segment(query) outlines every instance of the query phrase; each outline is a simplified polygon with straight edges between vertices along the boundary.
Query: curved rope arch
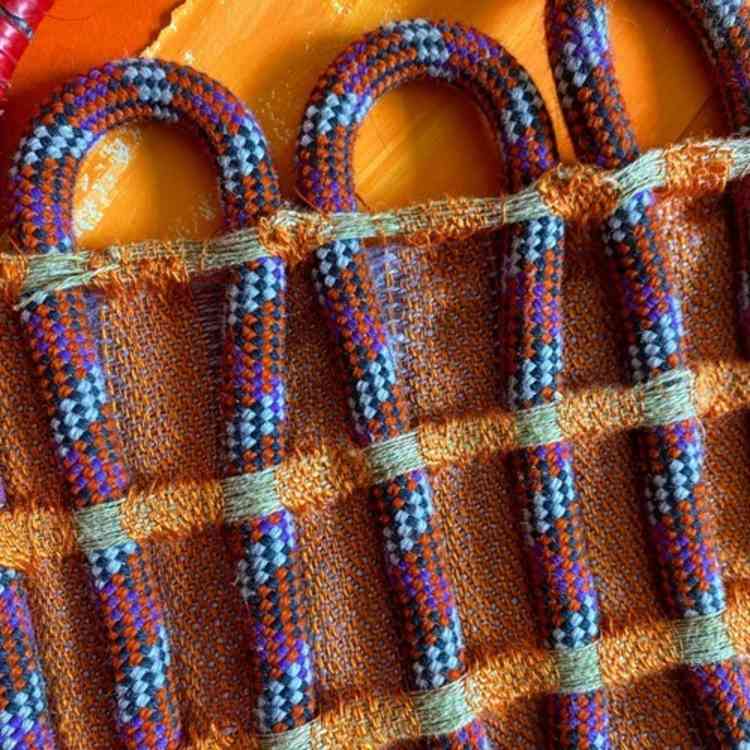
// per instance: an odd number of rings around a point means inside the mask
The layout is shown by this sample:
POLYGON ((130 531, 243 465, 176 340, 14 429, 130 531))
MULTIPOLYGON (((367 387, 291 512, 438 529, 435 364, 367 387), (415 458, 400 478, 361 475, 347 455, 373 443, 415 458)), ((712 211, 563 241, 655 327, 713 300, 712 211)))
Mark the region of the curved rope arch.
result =
MULTIPOLYGON (((231 527, 231 545, 237 564, 239 589, 248 607, 255 682, 255 724, 263 745, 292 734, 301 748, 315 711, 314 674, 294 518, 276 498, 273 469, 285 456, 286 418, 285 384, 286 266, 281 258, 259 257, 231 270, 227 282, 221 400, 225 427, 225 519, 231 527), (283 598, 262 583, 270 579, 283 582, 283 598)), ((93 324, 95 298, 81 290, 68 290, 28 299, 21 316, 47 402, 57 451, 73 495, 79 542, 87 555, 107 626, 115 671, 118 727, 126 746, 132 750, 178 748, 181 744, 181 728, 174 684, 170 641, 159 590, 142 548, 123 532, 118 510, 129 483, 110 391, 93 324)), ((82 160, 104 133, 125 124, 149 119, 190 126, 208 143, 217 164, 226 230, 241 230, 281 206, 278 184, 264 135, 249 110, 224 87, 192 69, 165 62, 136 58, 110 63, 64 85, 51 97, 21 142, 12 174, 14 236, 24 251, 34 254, 65 254, 73 251, 72 204, 76 175, 82 160)))
MULTIPOLYGON (((514 459, 526 525, 530 566, 544 641, 554 650, 561 677, 559 691, 553 695, 552 733, 556 747, 576 747, 579 741, 606 748, 609 742, 606 698, 599 673, 596 646, 599 617, 596 591, 585 551, 579 503, 573 477, 572 452, 557 428, 555 408, 562 365, 561 294, 564 222, 551 216, 512 226, 503 264, 503 296, 508 402, 517 415, 518 434, 527 436, 514 459), (562 520, 553 528, 544 519, 550 511, 562 520)), ((383 534, 388 578, 400 610, 409 665, 408 679, 429 747, 485 747, 484 729, 464 711, 453 724, 434 727, 433 714, 447 711, 438 695, 463 677, 465 666, 461 626, 442 552, 430 481, 410 429, 409 409, 398 378, 365 252, 357 240, 330 243, 317 251, 314 278, 321 305, 344 358, 356 440, 366 446, 376 482, 372 491, 383 534)), ((538 91, 523 68, 497 42, 473 29, 457 24, 416 19, 388 24, 366 35, 341 53, 320 78, 306 108, 298 143, 298 187, 305 201, 321 211, 357 210, 351 161, 356 130, 379 96, 403 83, 424 77, 445 82, 470 92, 496 133, 504 160, 505 182, 515 190, 523 188, 556 165, 557 155, 551 122, 538 91)))
POLYGON ((251 114, 228 90, 194 70, 162 61, 134 58, 114 62, 75 78, 58 89, 41 108, 28 133, 20 142, 11 172, 12 210, 11 219, 15 237, 22 249, 30 253, 70 252, 74 244, 72 225, 73 193, 77 172, 85 156, 105 133, 119 126, 145 120, 154 120, 188 125, 206 141, 214 155, 218 170, 226 231, 239 229, 280 205, 278 183, 264 136, 251 114))

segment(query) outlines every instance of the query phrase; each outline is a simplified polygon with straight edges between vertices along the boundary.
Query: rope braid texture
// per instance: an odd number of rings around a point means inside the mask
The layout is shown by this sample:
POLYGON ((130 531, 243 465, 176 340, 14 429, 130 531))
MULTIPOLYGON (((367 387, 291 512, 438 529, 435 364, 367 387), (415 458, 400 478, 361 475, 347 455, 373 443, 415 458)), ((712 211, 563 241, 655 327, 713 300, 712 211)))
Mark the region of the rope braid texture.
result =
MULTIPOLYGON (((256 695, 255 720, 262 745, 275 750, 301 750, 309 745, 309 725, 316 713, 315 683, 312 650, 295 516, 281 504, 276 493, 274 470, 286 455, 286 262, 280 257, 265 256, 231 269, 226 291, 222 380, 222 408, 225 424, 226 469, 224 482, 225 518, 230 527, 230 546, 237 561, 238 586, 250 614, 256 695)), ((242 130, 232 138, 236 149, 221 158, 234 159, 233 190, 242 197, 243 213, 233 223, 233 229, 264 217, 280 207, 280 195, 267 144, 256 122, 246 112, 242 130)))
MULTIPOLYGON (((655 421, 638 435, 645 476, 645 501, 667 613, 678 622, 678 631, 693 633, 679 639, 688 685, 700 710, 708 743, 725 748, 750 748, 750 677, 731 646, 722 618, 726 597, 702 473, 704 450, 702 429, 689 399, 688 406, 655 421), (710 639, 701 636, 710 630, 710 639)), ((621 306, 631 377, 636 384, 648 384, 672 375, 677 380, 685 370, 684 335, 679 299, 674 295, 671 269, 654 212, 654 194, 646 189, 618 208, 604 224, 604 241, 621 306)), ((551 62, 563 111, 580 159, 607 168, 616 168, 638 156, 638 150, 615 79, 608 39, 606 7, 603 0, 548 0, 547 31, 551 62)), ((745 128, 750 115, 747 42, 750 28, 750 13, 740 0, 681 0, 677 5, 699 26, 723 82, 728 80, 727 102, 737 124, 745 128)), ((747 189, 738 188, 740 210, 746 208, 747 189)), ((747 325, 747 299, 743 300, 743 313, 747 325)))
MULTIPOLYGON (((122 533, 107 534, 107 542, 97 542, 96 509, 123 498, 129 480, 122 458, 122 444, 95 336, 96 305, 92 296, 80 290, 48 295, 25 308, 20 317, 47 405, 57 453, 72 494, 79 527, 94 526, 83 545, 109 637, 115 681, 117 726, 126 748, 177 748, 182 734, 173 686, 170 644, 160 598, 150 566, 139 544, 122 533)), ((152 62, 136 61, 108 65, 63 86, 43 108, 20 144, 11 173, 13 231, 18 244, 28 253, 70 253, 74 246, 71 223, 74 180, 79 163, 92 145, 112 126, 139 118, 177 119, 177 111, 170 103, 174 96, 174 77, 168 81, 167 71, 152 62)))
MULTIPOLYGON (((404 652, 408 659, 408 684, 411 691, 436 698, 418 701, 425 748, 489 748, 483 724, 465 709, 456 712, 458 726, 446 726, 428 733, 434 714, 441 714, 442 688, 460 680, 466 669, 462 629, 451 584, 448 576, 429 478, 422 464, 405 471, 385 471, 380 461, 380 481, 372 487, 372 497, 383 535, 386 570, 401 617, 404 652)), ((403 82, 423 76, 442 77, 465 85, 476 74, 466 54, 482 58, 483 37, 460 27, 416 21, 388 24, 353 44, 336 59, 318 81, 305 112, 297 151, 299 184, 302 195, 314 208, 326 211, 357 210, 350 163, 355 131, 379 95, 403 82)), ((328 243, 317 250, 314 283, 334 338, 343 354, 348 380, 355 438, 361 445, 376 447, 401 436, 409 427, 408 406, 402 394, 366 256, 358 240, 328 243)))
MULTIPOLYGON (((677 634, 689 683, 703 711, 709 738, 723 747, 745 747, 750 739, 750 690, 721 620, 725 597, 703 496, 701 431, 691 403, 691 380, 684 363, 681 316, 653 215, 653 193, 646 189, 618 206, 606 223, 605 238, 623 308, 633 381, 645 390, 647 425, 640 439, 647 476, 647 505, 669 613, 678 620, 677 634)), ((550 701, 550 745, 564 748, 609 747, 607 706, 598 665, 599 612, 593 577, 587 561, 571 448, 563 439, 556 413, 562 358, 560 292, 565 217, 577 210, 552 199, 560 210, 517 223, 510 229, 501 280, 508 404, 515 415, 520 449, 513 454, 536 606, 544 639, 556 656, 560 685, 550 701)), ((315 709, 314 676, 294 518, 278 501, 274 471, 285 456, 285 261, 268 253, 231 269, 226 294, 222 395, 226 450, 225 509, 241 592, 250 614, 257 697, 255 719, 262 746, 284 750, 307 747, 315 709)), ((426 748, 489 748, 484 728, 467 704, 462 681, 466 668, 460 621, 445 564, 430 483, 401 391, 364 250, 356 239, 337 239, 316 251, 315 286, 348 370, 355 438, 365 447, 376 482, 372 492, 383 533, 387 573, 401 612, 409 681, 426 748)), ((81 546, 87 555, 110 637, 117 684, 118 725, 127 748, 176 748, 181 743, 167 630, 154 579, 142 550, 122 529, 118 510, 129 484, 118 430, 95 336, 97 311, 94 297, 79 288, 24 294, 21 315, 48 405, 58 455, 71 488, 81 546)), ((272 215, 281 203, 265 140, 250 113, 220 85, 185 67, 140 59, 112 63, 72 82, 53 97, 22 142, 12 175, 16 240, 29 255, 73 255, 71 209, 76 167, 106 129, 136 119, 185 120, 199 128, 219 159, 226 229, 233 232, 272 215)), ((436 77, 471 91, 496 131, 506 158, 507 182, 517 192, 544 175, 554 198, 556 151, 550 121, 534 85, 516 62, 490 38, 460 25, 417 20, 388 24, 349 47, 320 79, 304 118, 298 151, 301 193, 320 212, 356 211, 351 164, 354 133, 378 96, 404 81, 436 77)), ((617 93, 606 37, 606 15, 601 0, 549 0, 547 17, 552 59, 565 113, 583 159, 609 169, 629 163, 638 153, 617 93)), ((27 607, 15 570, 0 569, 0 639, 0 681, 6 652, 13 682, 7 714, 0 714, 0 740, 16 731, 22 747, 53 747, 27 607)), ((726 66, 730 108, 747 118, 745 78, 727 75, 745 57, 748 13, 739 2, 685 2, 695 22, 703 24, 718 64, 726 66)), ((610 213, 618 198, 604 190, 597 213, 610 213)), ((744 194, 742 184, 735 193, 740 211, 744 194)))
MULTIPOLYGON (((12 567, 0 566, 0 746, 9 750, 25 748, 29 750, 54 750, 56 746, 48 709, 45 686, 26 592, 23 583, 23 575, 12 567)), ((0 481, 0 512, 5 512, 7 508, 4 487, 0 481)))
MULTIPOLYGON (((498 135, 507 160, 508 181, 514 190, 522 189, 556 164, 555 145, 550 121, 537 90, 522 67, 491 38, 461 25, 413 20, 386 25, 349 47, 328 69, 315 88, 303 122, 298 151, 300 192, 314 208, 326 211, 356 211, 351 158, 355 130, 379 96, 403 82, 425 76, 447 81, 472 93, 498 135)), ((422 708, 425 690, 438 692, 463 676, 465 665, 461 627, 444 561, 429 479, 422 465, 401 472, 393 460, 394 470, 372 489, 382 527, 388 576, 402 615, 403 635, 410 661, 409 688, 421 694, 417 706, 425 736, 431 723, 422 708)), ((516 456, 516 468, 525 515, 531 564, 545 641, 559 653, 591 646, 598 634, 597 597, 586 558, 569 448, 557 438, 544 444, 524 447, 516 456)), ((316 251, 315 285, 334 336, 345 355, 356 439, 374 456, 388 454, 390 444, 400 440, 409 424, 408 409, 399 385, 365 254, 357 240, 333 242, 316 251)), ((509 400, 517 412, 555 401, 557 375, 561 367, 560 290, 564 222, 558 217, 546 216, 514 225, 511 231, 511 246, 504 272, 508 346, 509 400)), ((599 681, 582 691, 575 677, 558 700, 555 734, 563 747, 608 747, 606 700, 599 681)), ((489 746, 480 722, 474 719, 456 731, 423 739, 427 748, 480 748, 489 746)))
MULTIPOLYGON (((121 531, 118 507, 129 483, 122 457, 122 444, 95 335, 96 304, 90 293, 71 289, 28 301, 20 315, 48 406, 57 452, 72 492, 80 543, 86 553, 108 631, 116 680, 117 722, 125 746, 134 750, 177 748, 182 735, 174 688, 169 637, 157 585, 141 546, 121 531)), ((137 120, 185 121, 197 129, 214 151, 219 167, 226 228, 234 231, 279 204, 278 191, 264 138, 252 116, 236 98, 217 83, 192 70, 159 61, 135 59, 112 63, 68 83, 49 101, 21 143, 12 172, 14 238, 27 253, 64 254, 74 251, 71 218, 75 173, 85 154, 109 128, 137 120)), ((299 591, 288 583, 295 576, 293 523, 281 512, 267 519, 250 519, 237 526, 241 591, 248 601, 255 649, 258 703, 256 718, 260 733, 297 725, 311 713, 309 650, 303 637, 290 633, 289 620, 303 619, 296 601, 299 591), (300 651, 297 659, 274 639, 277 628, 300 651), (279 528, 287 536, 286 563, 276 548, 279 528), (264 586, 258 561, 264 561, 269 580, 264 586), (287 685, 288 693, 278 690, 279 683, 287 685), (274 576, 284 583, 275 587, 274 576)), ((231 473, 259 465, 281 442, 268 440, 267 398, 283 405, 275 372, 281 352, 270 352, 283 328, 283 266, 280 260, 266 259, 234 269, 228 288, 226 364, 223 398, 228 425, 231 473), (252 441, 258 426, 265 437, 256 462, 252 458, 252 441)))
POLYGON ((56 746, 50 721, 45 691, 45 683, 42 675, 26 592, 23 587, 23 577, 19 572, 11 568, 0 566, 0 695, 0 747, 12 749, 21 748, 53 750, 56 746))

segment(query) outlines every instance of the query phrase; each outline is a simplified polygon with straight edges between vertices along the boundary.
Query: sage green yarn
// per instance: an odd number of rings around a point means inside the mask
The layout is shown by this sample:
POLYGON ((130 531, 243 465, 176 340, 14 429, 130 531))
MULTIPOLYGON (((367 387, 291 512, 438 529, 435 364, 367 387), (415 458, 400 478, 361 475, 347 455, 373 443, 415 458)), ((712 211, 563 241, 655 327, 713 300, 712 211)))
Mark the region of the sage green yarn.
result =
POLYGON ((424 468, 425 464, 421 452, 416 432, 409 432, 392 439, 374 444, 365 449, 374 482, 379 483, 384 482, 411 471, 424 468))
POLYGON ((561 441, 563 437, 559 422, 557 403, 550 403, 539 406, 517 411, 514 415, 517 440, 519 447, 523 448, 539 446, 561 441))
POLYGON ((583 693, 601 689, 603 685, 598 656, 598 644, 594 642, 584 647, 575 649, 559 649, 554 652, 555 664, 557 669, 559 682, 559 692, 564 694, 583 693))
POLYGON ((729 636, 726 624, 723 619, 723 612, 711 615, 683 618, 676 623, 676 630, 677 640, 680 651, 680 659, 683 664, 694 666, 708 664, 733 658, 736 653, 729 636))
POLYGON ((688 370, 682 369, 665 373, 640 386, 642 397, 642 406, 645 426, 661 426, 696 417, 696 412, 693 397, 694 375, 688 370))
POLYGON ((265 734, 258 737, 261 750, 308 750, 311 743, 311 725, 308 723, 294 729, 276 734, 265 734))
POLYGON ((437 689, 423 692, 415 693, 411 695, 420 726, 420 730, 423 736, 439 736, 457 731, 468 724, 474 719, 474 715, 466 700, 465 689, 463 680, 457 680, 437 689))
POLYGON ((121 518, 121 509, 124 499, 95 505, 75 511, 74 520, 78 542, 83 550, 88 553, 126 543, 129 538, 122 527, 121 518))
POLYGON ((251 517, 264 516, 277 511, 284 507, 279 498, 276 490, 275 475, 275 466, 258 472, 226 477, 221 480, 221 484, 224 497, 224 518, 227 523, 237 523, 251 517))

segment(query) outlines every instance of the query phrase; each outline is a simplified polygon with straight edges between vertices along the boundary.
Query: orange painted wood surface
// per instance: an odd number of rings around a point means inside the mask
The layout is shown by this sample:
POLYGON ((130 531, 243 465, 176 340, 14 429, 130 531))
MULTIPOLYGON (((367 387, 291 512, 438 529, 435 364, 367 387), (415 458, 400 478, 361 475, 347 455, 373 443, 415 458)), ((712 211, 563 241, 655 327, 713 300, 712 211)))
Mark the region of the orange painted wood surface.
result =
MULTIPOLYGON (((58 0, 17 72, 0 139, 4 168, 30 114, 54 84, 114 57, 138 54, 153 41, 147 53, 192 65, 221 80, 252 108, 268 136, 285 195, 293 198, 293 150, 302 111, 317 77, 338 52, 364 32, 390 19, 419 16, 456 19, 473 25, 498 39, 529 70, 553 116, 563 160, 573 159, 571 145, 560 116, 546 54, 543 23, 544 0, 429 0, 253 0, 185 0, 113 0, 109 2, 58 0)), ((419 83, 390 94, 378 103, 361 128, 355 155, 358 192, 367 206, 378 209, 445 195, 487 195, 495 193, 499 156, 477 110, 462 94, 433 83, 419 83)), ((92 247, 150 237, 206 236, 219 229, 218 203, 211 164, 192 139, 159 125, 113 132, 86 161, 78 182, 76 220, 81 243, 92 247)), ((642 148, 668 143, 686 136, 723 132, 720 111, 697 40, 668 3, 651 0, 612 0, 611 28, 618 72, 642 148)))

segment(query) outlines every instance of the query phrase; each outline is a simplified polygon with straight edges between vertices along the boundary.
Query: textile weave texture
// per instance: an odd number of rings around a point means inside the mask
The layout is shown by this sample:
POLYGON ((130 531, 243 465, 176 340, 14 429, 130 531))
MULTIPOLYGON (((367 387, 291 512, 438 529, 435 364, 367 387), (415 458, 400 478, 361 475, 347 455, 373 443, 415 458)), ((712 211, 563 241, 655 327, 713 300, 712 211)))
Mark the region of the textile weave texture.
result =
MULTIPOLYGON (((222 381, 218 333, 226 312, 225 278, 130 288, 97 297, 96 328, 121 439, 120 453, 131 482, 122 506, 123 529, 146 558, 167 608, 171 667, 187 748, 254 748, 252 711, 261 680, 248 679, 247 618, 233 581, 249 586, 248 542, 269 538, 262 522, 244 523, 230 539, 239 568, 227 550, 220 481, 225 475, 277 465, 277 490, 296 520, 283 511, 268 518, 303 558, 288 587, 304 589, 317 673, 319 723, 312 735, 316 748, 410 747, 418 726, 406 689, 423 678, 405 673, 420 661, 404 651, 403 614, 393 600, 399 573, 384 566, 378 518, 393 511, 387 495, 405 491, 416 518, 427 508, 441 519, 442 557, 461 617, 462 660, 469 703, 497 748, 544 747, 548 720, 570 727, 591 711, 590 733, 622 748, 703 747, 694 697, 718 682, 738 696, 744 689, 733 662, 682 672, 669 618, 695 608, 725 609, 729 633, 740 654, 750 649, 750 549, 747 397, 750 365, 742 353, 733 290, 737 265, 729 238, 729 215, 720 199, 645 198, 602 227, 567 228, 566 255, 544 288, 562 303, 555 321, 566 343, 560 390, 575 406, 567 441, 516 450, 507 432, 509 409, 556 400, 561 351, 557 343, 532 357, 554 381, 526 403, 521 371, 508 387, 498 343, 524 348, 501 294, 513 293, 512 276, 495 237, 441 245, 368 247, 372 300, 381 310, 393 367, 429 473, 431 489, 421 469, 372 488, 360 450, 351 439, 350 384, 344 380, 316 297, 326 251, 293 269, 284 283, 288 322, 285 396, 273 384, 272 417, 257 409, 248 420, 288 420, 283 438, 270 439, 256 452, 226 453, 226 434, 247 434, 229 420, 235 402, 222 381), (679 357, 696 372, 696 402, 702 419, 650 430, 637 453, 623 404, 640 372, 650 366, 648 346, 628 350, 605 258, 606 242, 633 216, 646 214, 670 266, 670 293, 679 300, 679 357), (643 473, 656 484, 670 449, 696 453, 717 557, 707 563, 709 586, 697 603, 692 589, 675 586, 652 548, 643 473), (597 636, 606 698, 597 690, 546 701, 558 689, 551 651, 586 646, 597 636), (555 589, 541 560, 526 553, 530 545, 571 544, 562 566, 571 576, 555 589), (565 507, 564 541, 549 540, 533 501, 550 484, 558 490, 542 511, 565 507), (567 597, 566 584, 578 603, 575 617, 554 599, 567 597), (588 564, 577 569, 584 532, 588 564)), ((0 517, 0 566, 22 573, 47 684, 47 705, 36 702, 45 727, 48 711, 61 747, 82 749, 117 747, 107 636, 95 614, 86 561, 76 542, 64 477, 58 473, 50 428, 16 310, 3 301, 0 335, 0 463, 10 510, 0 517)), ((312 699, 302 697, 292 723, 313 717, 312 699)), ((267 264, 268 289, 281 286, 272 264, 267 264)), ((463 746, 485 742, 482 736, 455 738, 463 746)), ((561 236, 554 226, 547 249, 552 251, 561 236)), ((578 737, 560 738, 576 748, 578 737)))
MULTIPOLYGON (((434 503, 441 513, 447 556, 462 616, 472 694, 492 738, 499 747, 539 747, 544 743, 541 694, 555 685, 547 653, 539 642, 509 464, 496 447, 492 418, 497 409, 495 262, 487 244, 479 241, 444 247, 405 247, 393 252, 387 268, 403 294, 400 325, 408 334, 399 347, 434 484, 434 503)), ((222 465, 212 341, 194 334, 205 324, 206 289, 176 287, 157 295, 148 292, 110 299, 102 313, 106 360, 112 371, 125 452, 136 489, 125 505, 126 527, 150 553, 168 605, 182 711, 191 717, 186 729, 193 747, 218 747, 230 737, 242 748, 250 727, 244 620, 223 538, 219 478, 222 465)), ((295 507, 309 588, 326 747, 383 746, 415 731, 414 719, 399 689, 403 670, 380 550, 358 452, 348 443, 346 401, 313 294, 309 267, 302 265, 289 278, 289 412, 295 471, 282 476, 282 496, 295 507)), ((600 661, 610 694, 610 736, 616 747, 678 746, 697 741, 695 718, 674 663, 677 657, 648 546, 636 457, 617 406, 625 390, 616 327, 597 239, 578 234, 567 260, 563 290, 567 345, 566 392, 575 403, 577 478, 603 614, 600 661)), ((37 437, 47 427, 14 316, 9 309, 3 332, 3 424, 9 448, 3 454, 12 513, 1 534, 5 561, 23 569, 59 738, 74 748, 105 748, 115 743, 108 696, 111 685, 106 642, 94 618, 84 561, 76 547, 51 449, 37 437), (78 690, 85 675, 91 689, 78 690)), ((750 604, 746 491, 750 483, 743 447, 750 443, 743 407, 750 369, 740 353, 730 288, 734 266, 723 212, 717 200, 669 200, 660 203, 656 213, 668 232, 690 340, 689 358, 696 370, 708 445, 705 475, 721 547, 730 629, 738 648, 746 650, 750 635, 743 613, 750 604)))

